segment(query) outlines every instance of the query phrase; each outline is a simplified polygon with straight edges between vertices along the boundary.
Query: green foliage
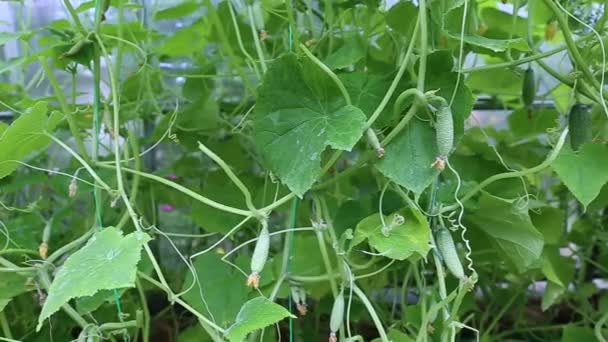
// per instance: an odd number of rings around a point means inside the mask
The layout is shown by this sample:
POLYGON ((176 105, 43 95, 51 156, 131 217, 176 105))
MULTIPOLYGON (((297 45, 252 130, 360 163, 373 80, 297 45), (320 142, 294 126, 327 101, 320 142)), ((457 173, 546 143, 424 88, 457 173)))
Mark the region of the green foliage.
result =
POLYGON ((43 321, 55 312, 72 298, 94 295, 98 290, 133 287, 136 274, 136 266, 140 259, 142 246, 149 241, 150 237, 146 233, 136 232, 124 236, 115 227, 109 227, 102 230, 91 237, 85 246, 73 254, 67 259, 55 278, 50 288, 49 293, 38 319, 37 331, 41 328, 43 321))
POLYGON ((428 223, 420 212, 414 209, 407 209, 384 217, 384 221, 380 221, 380 214, 375 214, 360 221, 356 228, 352 244, 353 247, 367 240, 372 247, 385 257, 398 260, 404 260, 415 253, 421 257, 425 257, 429 250, 430 228, 429 230, 428 223), (396 215, 401 215, 404 220, 402 224, 398 224, 394 221, 399 220, 396 215), (389 227, 388 231, 383 229, 389 227))
POLYGON ((506 200, 486 194, 482 194, 479 203, 479 209, 471 216, 471 220, 482 230, 495 245, 504 256, 508 260, 516 267, 520 273, 535 266, 541 255, 544 243, 543 235, 534 226, 528 214, 528 210, 520 201, 506 200))
POLYGON ((21 161, 33 153, 42 149, 48 145, 50 141, 49 137, 44 135, 47 132, 52 132, 61 117, 58 112, 53 112, 50 118, 47 115, 47 104, 44 102, 38 102, 26 113, 21 116, 8 127, 4 130, 0 139, 0 178, 5 177, 13 172, 20 165, 14 161, 21 161))
POLYGON ((568 146, 564 147, 557 159, 552 163, 552 167, 575 197, 582 203, 584 207, 588 206, 598 195, 602 186, 608 182, 608 174, 606 171, 608 167, 608 147, 604 144, 588 144, 583 146, 578 153, 573 152, 568 146))
POLYGON ((191 305, 200 312, 210 312, 215 321, 222 327, 228 327, 234 320, 241 307, 247 301, 248 289, 244 286, 244 280, 242 276, 231 269, 227 263, 222 262, 219 256, 214 254, 208 254, 196 259, 193 265, 197 276, 196 283, 192 274, 189 273, 183 283, 184 291, 188 290, 184 295, 184 299, 191 305))
POLYGON ((263 297, 257 297, 246 302, 236 316, 235 323, 228 328, 225 334, 228 339, 233 342, 243 341, 247 335, 254 331, 275 323, 292 315, 283 307, 270 301, 263 297))
POLYGON ((418 194, 422 193, 433 181, 437 176, 439 171, 430 166, 435 160, 438 155, 436 143, 434 145, 435 137, 435 131, 426 123, 413 119, 404 130, 402 130, 392 143, 386 149, 386 155, 377 165, 378 170, 393 181, 411 191, 418 194))
POLYGON ((185 341, 284 341, 289 340, 408 341, 504 340, 581 341, 602 340, 608 336, 608 296, 601 286, 608 273, 608 114, 601 85, 605 63, 598 39, 608 30, 605 9, 599 1, 473 1, 457 0, 377 1, 186 0, 140 5, 131 0, 53 2, 65 16, 44 25, 28 18, 29 2, 10 3, 19 32, 0 32, 0 45, 11 57, 0 62, 0 250, 0 341, 70 341, 97 332, 99 340, 185 341), (262 226, 269 234, 258 244, 262 226), (251 270, 260 271, 259 279, 248 277, 251 270), (584 109, 584 116, 569 113, 584 109))
POLYGON ((269 167, 297 195, 302 196, 321 174, 320 162, 322 153, 327 146, 343 150, 350 150, 362 135, 365 116, 357 107, 346 104, 333 83, 328 76, 309 60, 299 61, 294 54, 286 54, 271 65, 263 80, 255 110, 255 131, 254 138, 257 146, 269 167))

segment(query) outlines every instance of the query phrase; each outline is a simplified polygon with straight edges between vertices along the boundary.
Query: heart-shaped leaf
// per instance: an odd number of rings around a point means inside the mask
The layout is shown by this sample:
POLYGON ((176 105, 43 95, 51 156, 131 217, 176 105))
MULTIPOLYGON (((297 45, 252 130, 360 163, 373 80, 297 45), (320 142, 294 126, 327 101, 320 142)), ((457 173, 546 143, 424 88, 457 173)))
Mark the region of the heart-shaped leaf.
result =
POLYGON ((608 146, 603 144, 595 143, 583 145, 577 154, 568 145, 564 146, 557 158, 552 163, 553 168, 573 195, 582 203, 585 208, 598 196, 602 187, 608 180, 608 146))

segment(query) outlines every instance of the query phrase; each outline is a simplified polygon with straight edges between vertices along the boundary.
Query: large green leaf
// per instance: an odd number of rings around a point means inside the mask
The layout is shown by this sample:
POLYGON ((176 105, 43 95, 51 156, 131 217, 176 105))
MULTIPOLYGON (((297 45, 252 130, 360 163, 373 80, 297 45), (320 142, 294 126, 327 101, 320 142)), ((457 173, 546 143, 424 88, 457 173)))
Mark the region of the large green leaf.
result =
POLYGON ((255 128, 254 137, 257 148, 263 157, 268 167, 297 195, 302 196, 321 174, 320 162, 322 153, 328 146, 342 150, 350 150, 361 137, 366 116, 357 107, 346 105, 336 86, 326 74, 308 60, 299 61, 294 54, 289 53, 274 61, 265 75, 256 106, 254 122, 255 128))
POLYGON ((552 162, 552 166, 563 182, 577 199, 586 207, 598 196, 603 185, 608 182, 608 145, 597 143, 584 144, 578 153, 572 151, 569 145, 565 145, 556 159, 552 162))
POLYGON ((378 213, 370 216, 364 219, 357 225, 352 243, 352 246, 356 246, 366 239, 373 248, 386 257, 399 260, 404 260, 415 253, 424 258, 430 249, 430 230, 426 217, 416 209, 407 208, 393 214, 383 216, 385 225, 388 226, 394 223, 395 215, 401 215, 404 219, 403 224, 394 226, 390 230, 386 236, 383 230, 383 224, 378 213))
POLYGON ((417 194, 422 193, 426 187, 428 187, 437 176, 439 171, 431 167, 438 154, 435 142, 435 131, 426 123, 413 118, 408 124, 386 148, 386 152, 385 156, 376 166, 380 172, 393 181, 400 185, 417 194))
POLYGON ((87 296, 92 296, 100 290, 120 288, 134 287, 137 265, 140 259, 143 245, 151 239, 146 233, 136 232, 123 236, 121 231, 113 227, 108 227, 92 236, 84 247, 69 256, 53 281, 38 320, 37 330, 39 331, 45 319, 49 317, 72 298, 87 296))
MULTIPOLYGON (((247 300, 248 289, 244 284, 244 280, 243 276, 226 263, 222 262, 219 255, 213 253, 209 253, 196 259, 193 266, 197 274, 198 283, 193 286, 189 291, 184 294, 185 301, 198 311, 202 313, 210 312, 212 319, 220 326, 225 327, 232 323, 240 308, 247 300)), ((193 275, 189 272, 186 277, 183 284, 184 290, 188 289, 193 283, 193 275)))
POLYGON ((470 218, 490 239, 503 254, 516 268, 520 273, 533 267, 537 264, 542 253, 544 244, 543 235, 534 227, 528 214, 527 208, 522 208, 517 201, 510 200, 506 200, 484 193, 481 197, 479 203, 479 208, 470 218))
POLYGON ((257 297, 244 304, 235 319, 235 323, 226 330, 225 335, 232 342, 239 342, 244 341, 247 335, 252 332, 278 322, 287 317, 294 317, 282 306, 272 302, 264 297, 257 297))
POLYGON ((43 133, 47 132, 51 132, 61 117, 59 113, 54 111, 50 118, 47 115, 47 106, 46 102, 38 102, 24 114, 15 120, 4 132, 0 140, 0 179, 15 171, 19 164, 12 160, 21 160, 25 158, 49 144, 50 138, 43 133))

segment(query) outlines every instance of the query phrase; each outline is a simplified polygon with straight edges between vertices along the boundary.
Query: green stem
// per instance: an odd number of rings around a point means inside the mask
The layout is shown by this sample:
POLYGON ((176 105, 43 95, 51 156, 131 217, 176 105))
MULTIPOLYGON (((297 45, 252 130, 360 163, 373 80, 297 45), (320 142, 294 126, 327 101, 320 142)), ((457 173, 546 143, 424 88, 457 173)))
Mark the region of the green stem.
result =
POLYGON ((417 111, 418 107, 415 103, 410 108, 406 114, 399 122, 390 132, 383 140, 381 143, 383 146, 387 146, 406 126, 409 122, 415 115, 417 111))
MULTIPOLYGON (((559 81, 563 84, 571 88, 575 88, 575 82, 571 79, 566 76, 562 75, 557 71, 541 60, 537 60, 536 63, 542 68, 550 75, 559 81)), ((577 89, 580 93, 597 102, 601 100, 589 87, 589 86, 584 83, 582 79, 577 81, 578 85, 577 89)))
POLYGON ((86 242, 89 238, 94 233, 95 229, 90 229, 75 240, 70 242, 58 249, 47 258, 45 262, 46 265, 50 265, 57 260, 63 255, 71 250, 76 248, 86 242))
POLYGON ((374 111, 366 123, 364 129, 370 128, 384 110, 385 109, 397 88, 402 78, 411 57, 420 25, 419 26, 421 14, 419 14, 407 51, 400 64, 400 66, 395 76, 383 98, 378 106, 374 111))
POLYGON ((519 294, 518 292, 510 297, 506 304, 502 305, 500 311, 496 314, 491 322, 485 330, 484 328, 484 333, 481 337, 481 340, 485 340, 489 338, 491 333, 494 328, 500 321, 500 320, 515 301, 518 298, 519 294))
POLYGON ((420 92, 424 92, 425 81, 427 60, 428 48, 428 36, 427 17, 426 0, 419 0, 419 9, 420 31, 421 31, 420 38, 420 50, 418 77, 417 84, 417 88, 420 92))
POLYGON ((244 184, 232 170, 228 164, 220 157, 212 151, 199 141, 199 149, 221 167, 223 171, 227 174, 230 179, 242 193, 244 195, 246 204, 251 213, 257 214, 258 217, 262 216, 258 211, 253 203, 252 197, 250 192, 244 184))
POLYGON ((574 36, 569 28, 568 21, 554 2, 554 0, 542 0, 545 4, 553 13, 561 28, 565 42, 571 55, 574 60, 576 65, 583 73, 589 82, 596 89, 602 88, 591 72, 588 64, 581 55, 577 45, 573 38, 574 36))
POLYGON ((201 319, 199 319, 199 323, 202 327, 207 333, 209 335, 213 342, 223 342, 224 340, 223 338, 219 336, 217 332, 206 322, 201 319))
POLYGON ((407 269, 407 271, 404 277, 401 289, 401 300, 400 305, 401 319, 403 320, 405 316, 406 310, 408 303, 408 288, 409 280, 411 276, 412 272, 412 269, 411 264, 407 269))
MULTIPOLYGON (((540 60, 545 58, 556 54, 567 49, 567 46, 561 46, 554 49, 545 52, 539 53, 523 58, 511 61, 501 63, 491 64, 459 70, 462 73, 469 73, 489 70, 503 68, 507 68, 512 67, 534 61, 540 60)), ((589 35, 579 39, 577 42, 579 43, 589 39, 594 36, 589 35)))
POLYGON ((389 339, 381 322, 372 304, 368 299, 363 291, 357 286, 353 284, 353 288, 354 292, 359 298, 363 303, 371 317, 373 322, 377 329, 380 336, 382 342, 389 342, 389 339))
POLYGON ((290 43, 294 45, 290 46, 290 50, 293 46, 295 46, 296 51, 298 49, 299 45, 299 31, 297 25, 296 18, 296 14, 295 10, 293 6, 292 0, 285 0, 288 18, 290 30, 291 30, 292 37, 288 38, 294 40, 290 43))
POLYGON ((329 38, 328 45, 328 55, 331 54, 333 47, 333 6, 333 1, 331 0, 325 0, 324 6, 325 12, 325 22, 328 26, 328 36, 329 34, 328 40, 329 38))
POLYGON ((100 326, 99 325, 99 330, 102 331, 111 331, 137 327, 137 321, 135 320, 130 320, 132 321, 119 322, 115 322, 105 323, 100 326))
POLYGON ((66 119, 71 133, 74 138, 80 152, 84 159, 88 161, 88 154, 85 146, 78 130, 78 127, 72 112, 69 107, 66 100, 63 92, 46 58, 42 56, 38 58, 38 59, 48 78, 50 84, 53 89, 55 96, 66 119))
POLYGON ((417 98, 406 114, 384 139, 381 143, 383 146, 387 146, 389 142, 395 138, 407 124, 416 113, 419 107, 426 107, 427 101, 426 96, 421 92, 417 89, 413 88, 405 91, 400 94, 396 100, 394 106, 393 111, 393 115, 396 117, 400 115, 403 106, 403 102, 411 96, 415 96, 417 98))
POLYGON ((253 11, 253 5, 247 5, 248 17, 251 31, 253 38, 254 43, 260 64, 262 69, 262 73, 266 73, 267 67, 264 54, 259 37, 255 23, 253 11))
MULTIPOLYGON (((536 166, 528 169, 497 174, 489 177, 465 194, 460 200, 463 203, 467 201, 484 188, 495 181, 512 178, 517 178, 538 172, 548 167, 556 159, 564 144, 568 133, 568 128, 565 128, 562 132, 557 143, 552 151, 547 158, 543 162, 536 166)), ((444 207, 440 210, 440 214, 457 209, 460 206, 457 204, 444 207)))
POLYGON ((256 94, 256 89, 247 76, 243 71, 239 64, 238 60, 232 49, 231 45, 228 39, 221 20, 218 14, 216 9, 211 0, 204 0, 203 2, 206 8, 211 19, 211 23, 215 28, 222 42, 221 46, 227 55, 231 65, 235 68, 237 72, 240 76, 245 86, 252 94, 256 94))
MULTIPOLYGON (((118 98, 118 89, 116 77, 113 72, 113 67, 107 69, 110 80, 113 106, 113 121, 114 155, 116 166, 116 171, 117 187, 124 204, 132 219, 134 226, 137 231, 141 231, 138 218, 136 213, 132 206, 125 189, 122 174, 120 160, 120 148, 119 144, 120 130, 119 132, 120 124, 120 102, 118 98)), ((148 244, 144 244, 144 248, 161 283, 169 288, 168 284, 148 244)), ((108 65, 111 65, 111 61, 102 39, 99 35, 95 35, 100 48, 108 65)))
MULTIPOLYGON (((232 21, 233 26, 239 47, 244 56, 251 62, 255 74, 258 79, 260 79, 261 75, 258 69, 258 67, 253 58, 247 51, 244 46, 238 25, 238 23, 233 8, 232 1, 228 1, 228 5, 232 21)), ((214 78, 219 75, 209 75, 214 78)))
MULTIPOLYGON (((333 268, 329 256, 322 231, 318 228, 316 228, 315 231, 319 247, 324 265, 326 271, 328 275, 334 274, 333 268)), ((329 281, 333 296, 336 298, 338 294, 339 290, 334 277, 328 277, 328 281, 329 281)))
POLYGON ((12 267, 0 268, 0 273, 17 273, 25 275, 29 275, 29 273, 37 272, 38 268, 36 267, 21 267, 15 266, 17 267, 12 267))
POLYGON ((94 179, 97 183, 101 185, 105 190, 111 193, 113 192, 109 185, 104 182, 84 159, 80 155, 74 151, 67 145, 56 137, 52 135, 47 133, 46 135, 52 139, 52 140, 63 148, 69 153, 78 161, 81 163, 81 164, 94 179))
POLYGON ((349 94, 347 90, 344 85, 335 73, 321 61, 308 50, 304 44, 300 44, 301 50, 320 68, 328 75, 337 86, 342 94, 347 105, 352 105, 351 99, 349 94))
POLYGON ((417 337, 416 342, 420 342, 426 339, 427 333, 426 335, 426 330, 428 326, 430 317, 435 316, 440 309, 446 306, 453 300, 454 300, 459 292, 457 288, 445 298, 436 303, 431 306, 428 312, 423 319, 419 329, 419 334, 417 337), (420 333, 420 331, 424 331, 424 334, 420 333))
POLYGON ((142 328, 143 342, 149 342, 150 328, 150 312, 148 306, 147 300, 144 289, 139 278, 137 277, 135 282, 140 301, 140 306, 143 312, 143 326, 142 328))
POLYGON ((38 251, 26 249, 4 249, 0 250, 0 255, 9 254, 28 254, 34 256, 39 256, 39 255, 38 251))
MULTIPOLYGON (((135 161, 135 170, 141 170, 142 164, 141 158, 139 154, 139 141, 137 136, 133 131, 133 130, 128 129, 129 140, 130 144, 133 151, 133 158, 135 161)), ((141 178, 140 175, 135 174, 132 181, 131 188, 129 193, 131 202, 135 203, 138 195, 141 178)), ((116 226, 119 230, 125 225, 129 218, 129 213, 125 212, 116 226)))
MULTIPOLYGON (((142 176, 142 177, 150 179, 168 186, 193 198, 211 207, 227 212, 243 216, 253 216, 250 211, 235 208, 221 204, 205 197, 179 184, 172 181, 156 175, 128 168, 122 167, 122 171, 142 176)), ((115 165, 102 164, 100 163, 97 165, 103 168, 116 169, 115 165)), ((259 210, 263 212, 270 211, 266 209, 276 204, 276 202, 269 206, 259 210)), ((294 194, 290 194, 291 198, 294 194)))
POLYGON ((597 339, 601 342, 606 342, 606 338, 605 338, 603 333, 602 332, 602 328, 608 321, 608 311, 605 311, 601 317, 596 323, 594 327, 594 332, 597 339))
POLYGON ((8 323, 8 321, 4 311, 0 311, 0 326, 1 326, 4 337, 8 338, 9 339, 13 339, 13 336, 11 331, 10 326, 8 323))
POLYGON ((83 36, 87 36, 87 31, 82 24, 75 10, 71 4, 69 0, 64 0, 63 2, 71 16, 76 26, 83 36))

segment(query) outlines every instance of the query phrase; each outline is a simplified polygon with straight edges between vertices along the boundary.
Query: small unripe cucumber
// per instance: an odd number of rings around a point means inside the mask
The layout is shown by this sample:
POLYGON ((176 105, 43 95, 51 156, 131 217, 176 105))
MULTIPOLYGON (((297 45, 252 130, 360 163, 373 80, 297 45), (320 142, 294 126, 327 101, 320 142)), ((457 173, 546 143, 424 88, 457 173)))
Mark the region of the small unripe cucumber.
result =
POLYGON ((269 245, 270 241, 269 234, 267 227, 264 225, 261 231, 252 256, 251 263, 251 269, 252 273, 261 273, 266 262, 268 256, 269 250, 269 245))
POLYGON ((437 109, 436 116, 436 140, 439 156, 443 157, 447 157, 450 153, 453 147, 454 135, 454 125, 451 110, 449 106, 445 105, 437 109))
POLYGON ((333 333, 337 332, 340 328, 343 320, 345 305, 344 297, 343 292, 343 288, 336 298, 333 305, 331 314, 330 319, 330 331, 333 333))
POLYGON ((436 243, 437 247, 443 258, 445 264, 449 270, 456 278, 460 279, 464 279, 465 277, 464 271, 456 250, 456 248, 450 232, 444 227, 440 227, 436 232, 436 243))
POLYGON ((530 107, 533 103, 536 93, 536 86, 534 73, 533 69, 529 67, 525 72, 522 87, 522 98, 523 102, 526 107, 530 107))
POLYGON ((592 128, 591 115, 587 106, 580 104, 575 104, 572 108, 569 114, 569 125, 571 146, 574 151, 578 151, 582 145, 591 141, 592 139, 592 128))

